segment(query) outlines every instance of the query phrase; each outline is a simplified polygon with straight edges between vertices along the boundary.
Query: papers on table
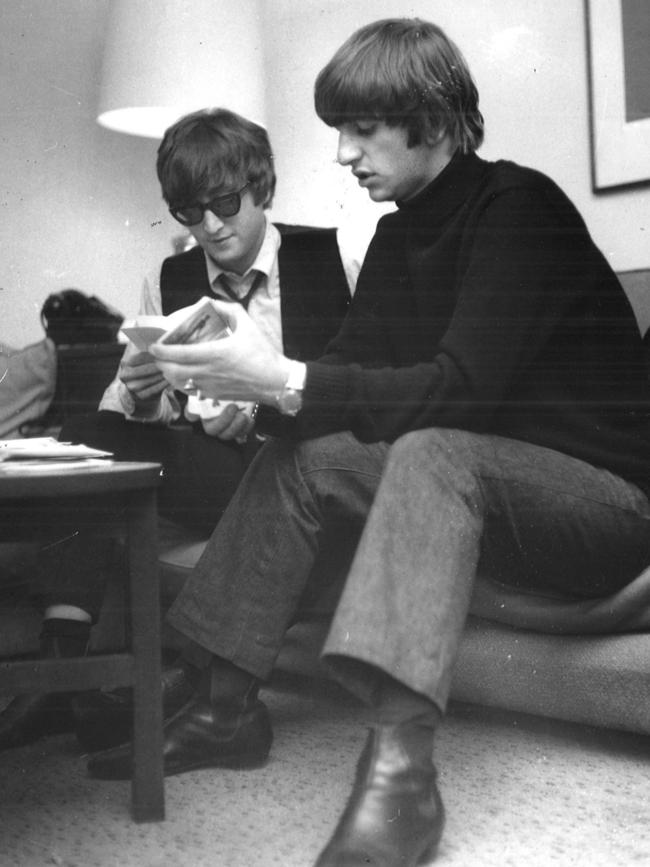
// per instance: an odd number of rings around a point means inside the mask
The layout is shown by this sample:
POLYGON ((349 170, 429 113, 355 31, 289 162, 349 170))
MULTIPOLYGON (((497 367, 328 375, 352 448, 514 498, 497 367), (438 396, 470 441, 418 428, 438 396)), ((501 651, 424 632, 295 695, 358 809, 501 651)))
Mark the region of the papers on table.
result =
POLYGON ((85 445, 60 442, 52 437, 0 440, 0 467, 3 472, 34 470, 58 471, 91 466, 103 465, 112 457, 112 453, 89 447, 85 445))

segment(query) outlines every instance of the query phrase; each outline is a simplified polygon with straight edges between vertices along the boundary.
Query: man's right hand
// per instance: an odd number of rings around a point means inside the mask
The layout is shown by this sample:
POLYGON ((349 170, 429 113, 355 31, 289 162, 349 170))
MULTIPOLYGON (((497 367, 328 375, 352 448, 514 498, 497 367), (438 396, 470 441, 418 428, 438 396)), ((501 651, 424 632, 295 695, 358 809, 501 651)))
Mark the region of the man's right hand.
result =
POLYGON ((139 403, 145 403, 157 400, 169 385, 151 355, 147 352, 136 351, 131 352, 129 347, 123 357, 118 370, 118 377, 132 395, 135 401, 139 403))

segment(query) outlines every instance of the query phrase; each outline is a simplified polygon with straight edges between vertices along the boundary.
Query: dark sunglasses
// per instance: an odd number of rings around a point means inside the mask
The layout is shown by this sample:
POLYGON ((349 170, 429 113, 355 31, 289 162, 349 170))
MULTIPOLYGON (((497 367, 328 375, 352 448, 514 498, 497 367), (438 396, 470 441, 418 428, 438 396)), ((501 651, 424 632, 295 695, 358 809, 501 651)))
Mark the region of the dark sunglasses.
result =
POLYGON ((225 195, 219 196, 204 204, 196 204, 185 206, 169 208, 171 215, 184 226, 191 226, 200 223, 206 210, 209 210, 220 219, 235 216, 241 209, 241 195, 249 185, 248 181, 240 190, 225 195))

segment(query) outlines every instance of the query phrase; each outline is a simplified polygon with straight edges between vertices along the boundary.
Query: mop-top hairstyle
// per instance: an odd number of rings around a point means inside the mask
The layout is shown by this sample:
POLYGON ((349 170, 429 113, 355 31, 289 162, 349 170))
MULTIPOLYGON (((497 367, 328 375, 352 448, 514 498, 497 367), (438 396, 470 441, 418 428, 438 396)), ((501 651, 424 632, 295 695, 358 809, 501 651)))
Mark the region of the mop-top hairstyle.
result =
POLYGON ((180 207, 195 203, 216 190, 225 193, 239 189, 248 183, 255 204, 270 207, 275 189, 276 180, 270 143, 265 128, 229 110, 218 108, 212 108, 194 112, 183 117, 166 130, 158 151, 156 168, 165 201, 172 207, 180 207))
POLYGON ((409 148, 442 134, 448 134, 458 150, 465 153, 476 150, 483 141, 483 118, 478 108, 478 92, 462 53, 438 26, 418 19, 384 19, 360 28, 342 45, 318 75, 315 86, 315 106, 317 114, 327 125, 334 126, 360 119, 379 119, 391 126, 401 126, 407 130, 409 148))

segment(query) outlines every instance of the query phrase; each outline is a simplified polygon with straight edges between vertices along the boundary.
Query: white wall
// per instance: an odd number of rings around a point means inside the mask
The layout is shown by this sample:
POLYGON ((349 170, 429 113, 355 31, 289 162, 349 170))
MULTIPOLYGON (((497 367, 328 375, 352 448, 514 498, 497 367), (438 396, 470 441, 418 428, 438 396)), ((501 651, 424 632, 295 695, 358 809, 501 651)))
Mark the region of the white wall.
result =
POLYGON ((105 0, 2 0, 0 7, 0 217, 2 228, 2 253, 0 257, 0 342, 18 347, 42 338, 39 311, 48 293, 70 286, 97 295, 123 310, 135 312, 143 268, 170 251, 171 218, 167 218, 154 171, 156 141, 128 137, 109 132, 95 124, 96 90, 101 61, 103 28, 108 4, 105 0))
MULTIPOLYGON (((596 196, 591 192, 585 35, 583 0, 422 0, 408 3, 397 0, 265 0, 269 129, 275 150, 279 182, 273 217, 322 225, 351 224, 367 235, 384 209, 372 203, 334 159, 337 136, 314 116, 311 93, 316 73, 353 29, 379 17, 416 14, 439 23, 463 49, 478 84, 488 132, 482 156, 510 158, 546 171, 560 183, 579 206, 595 238, 617 270, 650 267, 649 230, 650 186, 596 196)), ((3 241, 0 262, 0 342, 20 346, 41 338, 39 310, 47 294, 70 285, 97 294, 131 316, 135 311, 143 272, 172 250, 172 239, 179 234, 161 199, 154 169, 156 141, 113 134, 94 123, 102 37, 109 0, 0 0, 0 215, 3 241)), ((143 36, 143 50, 155 55, 143 36)))
POLYGON ((280 217, 335 224, 340 217, 354 221, 360 214, 375 219, 379 212, 343 169, 333 164, 336 136, 313 116, 312 87, 316 74, 338 46, 354 29, 380 17, 418 16, 438 23, 462 49, 477 83, 486 124, 486 140, 479 154, 487 159, 508 158, 545 171, 561 185, 579 207, 595 239, 617 271, 650 266, 650 186, 598 195, 592 194, 584 0, 418 0, 271 0, 266 6, 274 22, 274 32, 282 38, 269 40, 267 61, 273 72, 269 94, 269 126, 275 148, 280 182, 276 211, 280 217))

